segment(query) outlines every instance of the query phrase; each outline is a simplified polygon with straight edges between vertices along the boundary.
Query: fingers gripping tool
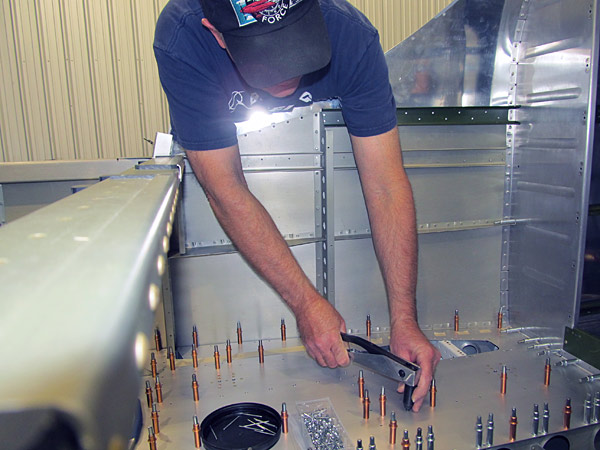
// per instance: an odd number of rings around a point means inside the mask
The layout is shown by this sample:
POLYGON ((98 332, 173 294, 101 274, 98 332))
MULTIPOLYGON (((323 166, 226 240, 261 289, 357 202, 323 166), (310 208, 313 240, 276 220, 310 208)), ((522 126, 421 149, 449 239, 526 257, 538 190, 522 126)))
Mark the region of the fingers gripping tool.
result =
POLYGON ((417 377, 420 367, 395 355, 389 351, 367 340, 357 336, 341 333, 342 340, 360 347, 364 350, 350 348, 348 351, 351 360, 383 376, 405 384, 403 399, 404 408, 409 412, 413 406, 412 395, 417 385, 417 377))

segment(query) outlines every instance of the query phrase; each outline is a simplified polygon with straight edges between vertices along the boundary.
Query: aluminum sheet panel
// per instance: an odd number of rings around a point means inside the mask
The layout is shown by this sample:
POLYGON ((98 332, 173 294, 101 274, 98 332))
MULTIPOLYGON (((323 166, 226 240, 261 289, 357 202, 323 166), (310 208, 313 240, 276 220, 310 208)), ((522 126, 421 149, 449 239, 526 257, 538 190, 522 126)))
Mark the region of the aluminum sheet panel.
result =
MULTIPOLYGON (((318 180, 318 172, 314 171, 282 172, 274 171, 259 173, 246 173, 245 177, 251 191, 265 207, 272 217, 282 234, 287 238, 315 238, 315 210, 314 201, 315 180, 318 180)), ((184 203, 184 208, 186 231, 186 249, 191 249, 226 244, 231 242, 217 221, 203 191, 190 168, 185 174, 184 203)))
MULTIPOLYGON (((18 411, 54 410, 65 414, 70 429, 86 449, 124 448, 131 431, 131 420, 135 411, 137 391, 140 386, 139 370, 143 367, 152 332, 153 315, 159 303, 162 276, 166 268, 166 255, 179 187, 179 170, 149 170, 123 177, 106 180, 2 227, 0 231, 0 295, 4 311, 0 319, 0 338, 6 343, 1 352, 3 363, 0 390, 0 414, 5 418, 18 411), (31 368, 44 367, 42 372, 31 368)), ((4 421, 0 434, 9 432, 4 421)))
POLYGON ((410 37, 386 53, 394 95, 399 106, 469 106, 490 104, 491 93, 497 42, 505 0, 459 0, 454 2, 410 37))
MULTIPOLYGON (((464 222, 486 219, 500 219, 502 215, 502 201, 504 177, 503 167, 492 167, 488 168, 463 168, 417 169, 407 170, 413 188, 417 214, 417 222, 419 226, 444 222, 464 222)), ((335 224, 336 234, 345 236, 363 233, 370 228, 358 178, 358 173, 354 170, 336 171, 335 182, 335 224)))
POLYGON ((508 287, 511 324, 531 324, 549 326, 561 332, 565 325, 572 326, 577 319, 582 268, 588 192, 595 105, 597 42, 596 10, 587 1, 551 2, 530 2, 521 9, 518 26, 512 39, 514 102, 523 106, 515 114, 519 122, 514 131, 514 158, 512 168, 512 191, 506 212, 520 223, 510 231, 510 250, 508 287))
MULTIPOLYGON (((201 344, 223 342, 227 339, 236 340, 236 325, 239 320, 242 325, 244 335, 248 339, 266 339, 279 337, 279 327, 282 317, 286 320, 289 337, 297 336, 295 329, 295 319, 285 304, 275 292, 254 273, 238 253, 203 257, 179 257, 170 259, 176 326, 176 345, 179 347, 191 345, 191 330, 194 324, 201 330, 201 344)), ((315 245, 304 245, 292 248, 292 252, 311 281, 315 284, 315 245)))
MULTIPOLYGON (((489 413, 494 415, 494 450, 537 450, 555 448, 557 436, 569 442, 570 447, 557 447, 584 450, 597 449, 599 423, 586 424, 583 417, 583 403, 587 393, 597 391, 599 385, 582 385, 577 380, 587 372, 586 368, 577 365, 553 368, 550 386, 544 386, 543 381, 545 359, 527 345, 517 343, 524 335, 517 333, 506 335, 494 330, 480 328, 468 331, 467 338, 488 340, 499 346, 499 350, 440 362, 436 373, 437 405, 433 409, 426 403, 418 413, 403 411, 402 396, 396 393, 396 383, 356 364, 340 369, 321 368, 306 355, 299 341, 292 339, 282 342, 278 339, 263 342, 265 354, 264 363, 259 365, 256 341, 244 341, 242 346, 232 343, 233 362, 227 365, 221 352, 221 370, 215 370, 212 345, 199 348, 199 367, 194 369, 188 352, 176 364, 176 371, 170 371, 164 351, 157 353, 158 371, 162 385, 164 400, 158 407, 160 418, 159 450, 176 450, 193 447, 192 418, 195 414, 200 421, 217 408, 240 402, 259 402, 280 411, 282 402, 286 402, 289 415, 289 435, 282 434, 274 450, 299 450, 311 447, 302 437, 297 405, 323 398, 330 403, 348 437, 346 449, 355 448, 357 439, 368 445, 370 435, 374 437, 377 448, 399 448, 403 430, 408 430, 411 448, 414 448, 417 426, 426 434, 430 424, 435 434, 435 449, 442 450, 458 449, 462 450, 475 449, 475 424, 478 416, 482 416, 485 424, 489 413), (538 405, 541 413, 546 402, 549 406, 548 434, 532 435, 532 415, 534 403, 538 405), (371 400, 369 420, 363 418, 363 406, 358 394, 357 377, 361 368, 371 400), (564 431, 562 410, 567 397, 572 398, 571 430, 564 431), (396 415, 398 425, 396 446, 389 445, 389 423, 392 410, 396 415), (509 441, 509 420, 512 408, 517 409, 518 425, 515 442, 509 441), (507 395, 500 395, 500 373, 503 365, 508 367, 507 395), (196 374, 199 385, 199 401, 192 400, 191 375, 196 374), (378 396, 383 386, 386 394, 386 414, 381 417, 378 396)), ((140 395, 146 428, 152 424, 143 390, 140 395)), ((381 345, 389 341, 386 333, 374 333, 372 341, 381 345)), ((554 354, 550 357, 552 364, 570 356, 554 354)), ((147 444, 144 438, 136 448, 145 449, 147 444)), ((146 378, 154 387, 154 382, 146 369, 146 378)), ((452 338, 455 333, 447 333, 446 338, 452 338)), ((434 338, 434 333, 428 332, 429 338, 434 338)))
MULTIPOLYGON (((500 292, 500 277, 498 266, 501 256, 501 229, 497 227, 478 230, 425 234, 419 235, 419 271, 417 289, 417 298, 419 321, 422 327, 427 329, 444 330, 453 326, 454 309, 460 309, 462 323, 467 327, 486 326, 495 321, 499 306, 500 292)), ((336 306, 346 321, 347 327, 356 333, 364 333, 366 315, 370 314, 374 329, 389 327, 387 301, 381 275, 370 239, 336 241, 336 306)))

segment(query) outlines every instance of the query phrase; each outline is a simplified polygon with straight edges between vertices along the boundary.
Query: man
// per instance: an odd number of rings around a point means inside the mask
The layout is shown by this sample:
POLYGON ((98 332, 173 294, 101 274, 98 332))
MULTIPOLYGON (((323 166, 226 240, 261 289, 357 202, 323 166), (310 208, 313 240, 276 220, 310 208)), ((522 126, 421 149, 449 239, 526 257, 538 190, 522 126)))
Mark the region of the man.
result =
POLYGON ((366 202, 377 256, 387 289, 391 326, 391 349, 395 353, 422 366, 420 384, 413 394, 414 410, 418 411, 427 392, 439 354, 422 333, 417 323, 415 301, 417 243, 412 192, 403 165, 396 123, 395 106, 377 31, 359 11, 343 0, 171 0, 162 12, 157 25, 154 46, 161 81, 169 102, 174 139, 183 148, 220 224, 249 263, 278 293, 294 313, 301 336, 308 352, 320 365, 332 368, 349 364, 348 354, 339 334, 346 329, 343 318, 316 290, 299 266, 270 216, 248 189, 242 171, 234 122, 248 119, 249 110, 281 111, 320 100, 339 100, 349 132, 366 202))

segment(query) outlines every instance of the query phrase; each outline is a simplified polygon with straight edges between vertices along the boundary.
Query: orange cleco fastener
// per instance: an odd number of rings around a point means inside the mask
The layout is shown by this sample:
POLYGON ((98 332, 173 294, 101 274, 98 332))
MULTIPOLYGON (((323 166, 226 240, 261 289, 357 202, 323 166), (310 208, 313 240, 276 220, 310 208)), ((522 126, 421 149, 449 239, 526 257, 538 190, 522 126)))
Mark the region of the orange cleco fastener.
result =
POLYGON ((237 337, 238 345, 241 345, 243 341, 242 336, 242 329, 241 324, 238 320, 237 325, 237 337))
POLYGON ((516 408, 513 408, 512 411, 509 423, 510 427, 509 428, 509 440, 513 443, 516 439, 517 428, 518 420, 517 422, 516 408))
POLYGON ((198 347, 199 346, 198 341, 198 334, 196 325, 193 326, 192 337, 192 342, 194 347, 198 347))
POLYGON ((216 344, 214 347, 214 357, 215 367, 218 371, 220 368, 220 359, 218 347, 216 344))
POLYGON ((497 327, 498 329, 502 329, 503 327, 503 307, 500 307, 498 314, 497 321, 497 327))
POLYGON ((199 401, 199 397, 198 384, 197 379, 195 374, 193 374, 192 377, 192 384, 193 398, 195 402, 199 401))
POLYGON ((370 401, 369 397, 368 390, 365 390, 365 396, 363 402, 363 417, 366 421, 367 420, 369 419, 370 411, 370 401))
POLYGON ((544 372, 544 384, 545 386, 549 386, 550 384, 551 364, 550 358, 547 358, 546 360, 544 372))
POLYGON ((387 416, 386 415, 386 400, 385 389, 382 385, 380 396, 379 398, 380 406, 380 415, 383 417, 387 416))
POLYGON ((155 402, 152 406, 152 410, 151 415, 153 426, 154 429, 156 434, 160 433, 159 421, 159 417, 156 404, 155 402))
POLYGON ((372 333, 372 329, 371 318, 369 314, 367 315, 366 324, 366 335, 367 337, 371 337, 372 333))
POLYGON ((162 390, 162 386, 158 374, 155 379, 155 387, 157 399, 158 404, 163 402, 162 390))
POLYGON ((282 405, 281 417, 282 419, 282 432, 285 434, 289 433, 288 432, 288 418, 289 416, 287 410, 286 404, 285 401, 282 405))
POLYGON ((505 365, 502 367, 501 378, 501 388, 500 392, 503 396, 504 395, 506 394, 507 386, 507 368, 505 365))
POLYGON ((286 340, 286 326, 285 321, 282 317, 281 322, 281 339, 284 343, 286 340))
POLYGON ((454 331, 457 332, 459 331, 459 311, 457 310, 455 310, 454 319, 454 331))
POLYGON ((147 402, 148 408, 152 408, 153 401, 152 390, 149 381, 146 381, 146 386, 145 393, 146 391, 147 402))
POLYGON ((157 449, 156 442, 156 438, 155 433, 153 427, 148 427, 148 437, 149 449, 151 450, 155 450, 157 449))
POLYGON ((201 442, 200 427, 197 416, 193 416, 193 430, 194 438, 195 448, 200 448, 201 446, 201 442))
POLYGON ((192 349, 192 353, 191 351, 193 367, 197 369, 198 365, 197 350, 196 348, 193 344, 192 349))
POLYGON ((151 370, 152 376, 154 379, 157 375, 157 362, 154 353, 151 353, 151 370))
POLYGON ((567 397, 566 402, 564 409, 564 414, 563 423, 565 431, 570 429, 571 417, 572 410, 571 403, 571 399, 567 397))
POLYGON ((359 392, 359 397, 361 400, 364 399, 365 395, 365 383, 363 374, 363 370, 359 370, 358 384, 359 392))
POLYGON ((397 424, 395 412, 391 412, 391 418, 389 426, 390 430, 389 442, 392 446, 396 443, 396 439, 397 429, 398 425, 397 424))
POLYGON ((230 341, 229 338, 226 342, 226 359, 228 364, 231 364, 232 362, 232 350, 230 341))
POLYGON ((430 387, 430 407, 434 408, 435 406, 436 408, 436 403, 437 391, 435 379, 432 379, 430 387))
POLYGON ((259 340, 258 351, 259 363, 262 364, 264 363, 264 348, 262 342, 262 340, 259 340))
POLYGON ((162 350, 162 346, 160 330, 157 328, 156 327, 154 335, 155 343, 156 350, 158 351, 162 350))
POLYGON ((171 371, 175 371, 176 369, 175 360, 175 356, 173 351, 171 347, 169 347, 168 350, 168 355, 170 366, 171 371))

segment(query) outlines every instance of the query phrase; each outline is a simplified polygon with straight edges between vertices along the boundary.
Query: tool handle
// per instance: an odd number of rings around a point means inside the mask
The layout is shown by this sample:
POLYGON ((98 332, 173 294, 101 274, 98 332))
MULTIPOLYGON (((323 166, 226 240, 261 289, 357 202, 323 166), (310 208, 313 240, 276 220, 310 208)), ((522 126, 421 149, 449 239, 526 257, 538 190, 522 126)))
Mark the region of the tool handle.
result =
POLYGON ((392 353, 374 344, 369 341, 358 336, 350 335, 346 333, 340 333, 343 341, 357 345, 361 347, 369 353, 383 355, 402 365, 406 366, 412 370, 416 371, 420 370, 420 367, 395 355, 392 353))
POLYGON ((411 411, 414 404, 412 400, 412 395, 416 386, 412 386, 406 385, 404 387, 403 400, 403 404, 406 411, 411 411))
MULTIPOLYGON (((342 340, 359 346, 371 354, 382 355, 398 363, 415 371, 420 370, 420 367, 399 357, 388 351, 360 337, 343 333, 341 333, 342 340)), ((411 411, 414 404, 412 400, 413 393, 416 386, 411 386, 405 383, 403 398, 403 405, 406 411, 411 411)))

